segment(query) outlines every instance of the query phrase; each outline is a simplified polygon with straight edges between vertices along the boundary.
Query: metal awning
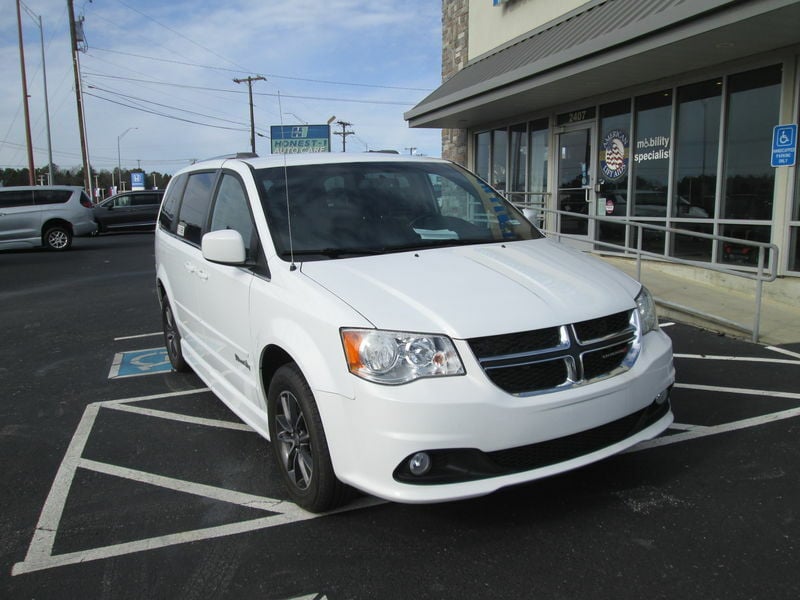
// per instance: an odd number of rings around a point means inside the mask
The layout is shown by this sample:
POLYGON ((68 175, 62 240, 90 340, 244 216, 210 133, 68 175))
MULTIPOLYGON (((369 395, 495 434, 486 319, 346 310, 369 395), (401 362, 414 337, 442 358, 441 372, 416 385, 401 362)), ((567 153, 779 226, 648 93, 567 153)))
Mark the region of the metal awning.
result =
POLYGON ((559 20, 545 25, 470 63, 404 115, 411 127, 468 128, 570 103, 644 83, 800 43, 800 0, 602 0, 588 3, 559 20))

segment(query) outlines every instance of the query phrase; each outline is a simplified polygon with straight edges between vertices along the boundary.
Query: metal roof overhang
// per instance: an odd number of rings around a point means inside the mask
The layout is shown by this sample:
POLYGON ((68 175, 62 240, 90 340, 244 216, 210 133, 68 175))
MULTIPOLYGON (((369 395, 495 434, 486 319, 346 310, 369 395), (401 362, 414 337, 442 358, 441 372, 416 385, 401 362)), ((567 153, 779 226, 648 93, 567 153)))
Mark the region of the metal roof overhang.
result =
POLYGON ((567 15, 566 19, 534 31, 528 36, 468 65, 404 115, 410 127, 447 128, 468 128, 574 102, 646 82, 665 78, 800 43, 800 2, 793 0, 692 0, 608 0, 589 4, 587 10, 567 15))

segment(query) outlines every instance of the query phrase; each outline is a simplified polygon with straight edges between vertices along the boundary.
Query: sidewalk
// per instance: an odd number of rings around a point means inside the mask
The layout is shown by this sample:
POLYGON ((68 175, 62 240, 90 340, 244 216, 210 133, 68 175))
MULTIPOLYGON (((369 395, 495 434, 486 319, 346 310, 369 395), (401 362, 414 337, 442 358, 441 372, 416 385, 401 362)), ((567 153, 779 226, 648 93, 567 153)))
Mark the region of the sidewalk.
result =
MULTIPOLYGON (((656 298, 660 319, 672 319, 747 340, 751 339, 755 316, 756 304, 755 294, 756 282, 751 280, 695 268, 652 261, 642 261, 642 282, 656 298)), ((800 343, 800 278, 780 278, 776 282, 763 283, 759 343, 772 345, 800 343)), ((599 256, 605 261, 636 277, 636 260, 613 257, 599 256)))

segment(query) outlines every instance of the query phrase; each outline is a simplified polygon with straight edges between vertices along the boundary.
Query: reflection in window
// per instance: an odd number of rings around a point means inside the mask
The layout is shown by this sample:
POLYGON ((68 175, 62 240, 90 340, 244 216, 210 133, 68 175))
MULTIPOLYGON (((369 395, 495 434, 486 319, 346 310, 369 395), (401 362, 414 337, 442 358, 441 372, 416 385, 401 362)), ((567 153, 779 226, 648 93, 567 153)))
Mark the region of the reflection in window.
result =
MULTIPOLYGON (((510 172, 509 177, 508 192, 521 192, 525 190, 526 166, 527 162, 528 146, 527 127, 524 123, 510 128, 510 172)), ((524 196, 520 196, 516 198, 510 197, 511 201, 524 201, 524 196)))
POLYGON ((675 187, 671 213, 673 217, 684 218, 713 218, 714 214, 720 122, 722 79, 718 78, 678 89, 677 120, 676 124, 675 187))
POLYGON ((508 134, 505 129, 493 131, 492 148, 492 179, 490 183, 499 191, 505 191, 507 187, 508 166, 507 152, 508 138, 508 134))
POLYGON ((547 181, 548 165, 548 149, 549 132, 547 119, 542 119, 531 123, 530 159, 529 192, 542 193, 547 191, 548 179, 547 181))
POLYGON ((771 167, 769 159, 771 148, 773 127, 778 124, 781 81, 781 65, 770 67, 731 76, 728 81, 728 99, 724 202, 722 217, 728 219, 771 220, 775 169, 771 167))
POLYGON ((669 166, 672 143, 670 135, 671 127, 672 90, 668 90, 635 98, 635 140, 632 144, 635 180, 633 216, 666 217, 669 166))
POLYGON ((475 135, 475 143, 476 147, 475 154, 475 167, 474 171, 483 179, 487 181, 489 180, 489 156, 490 132, 483 132, 475 135))

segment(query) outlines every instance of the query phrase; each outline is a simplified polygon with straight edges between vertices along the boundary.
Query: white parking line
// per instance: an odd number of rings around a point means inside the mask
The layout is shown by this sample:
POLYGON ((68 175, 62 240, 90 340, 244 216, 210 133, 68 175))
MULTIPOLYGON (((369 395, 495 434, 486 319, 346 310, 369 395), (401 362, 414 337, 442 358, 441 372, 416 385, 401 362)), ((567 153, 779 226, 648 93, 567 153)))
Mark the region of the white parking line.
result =
POLYGON ((162 336, 164 332, 154 332, 156 333, 151 333, 135 335, 118 337, 114 338, 113 341, 121 341, 135 339, 150 337, 158 336, 162 336))
MULTIPOLYGON (((308 513, 290 502, 228 490, 85 459, 82 455, 100 408, 131 412, 149 417, 170 419, 199 425, 248 431, 253 431, 244 424, 190 416, 131 405, 136 402, 182 396, 210 391, 204 388, 94 403, 88 405, 66 452, 44 505, 25 559, 12 567, 12 576, 64 565, 107 558, 200 540, 223 537, 311 519, 330 514, 355 510, 385 503, 377 498, 364 497, 332 513, 320 514, 308 513), (73 479, 78 467, 139 482, 276 513, 272 515, 214 527, 199 529, 63 554, 53 555, 55 539, 73 479)), ((671 428, 683 431, 638 444, 627 452, 634 452, 743 429, 800 416, 800 407, 714 426, 698 426, 687 424, 674 424, 671 428)), ((800 400, 800 393, 678 383, 675 388, 717 393, 795 399, 800 400)), ((754 360, 779 363, 800 364, 796 361, 739 358, 735 360, 754 360)), ((710 358, 699 355, 675 355, 691 358, 710 358)), ((733 360, 727 357, 710 357, 717 360, 733 360)), ((786 350, 787 355, 800 357, 786 350)))
POLYGON ((338 510, 322 514, 309 513, 290 502, 228 490, 81 458, 100 409, 127 410, 141 414, 211 426, 228 428, 236 423, 194 418, 176 414, 166 417, 166 411, 154 411, 125 405, 134 402, 190 395, 210 391, 203 388, 198 389, 101 402, 88 405, 66 452, 44 505, 25 559, 14 565, 11 572, 14 576, 55 567, 114 557, 189 542, 228 536, 382 504, 383 500, 370 497, 364 497, 338 510), (78 467, 143 483, 272 512, 272 515, 219 526, 194 530, 62 554, 53 554, 55 539, 73 480, 78 467))
POLYGON ((732 356, 714 355, 683 354, 675 353, 673 358, 678 358, 702 360, 727 361, 744 362, 757 362, 775 364, 787 364, 800 366, 800 360, 793 360, 772 358, 732 356))
POLYGON ((773 351, 780 353, 800 359, 800 353, 781 348, 776 347, 772 346, 768 346, 767 349, 773 351))

